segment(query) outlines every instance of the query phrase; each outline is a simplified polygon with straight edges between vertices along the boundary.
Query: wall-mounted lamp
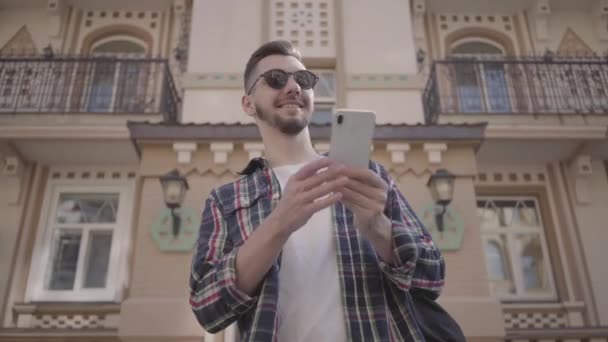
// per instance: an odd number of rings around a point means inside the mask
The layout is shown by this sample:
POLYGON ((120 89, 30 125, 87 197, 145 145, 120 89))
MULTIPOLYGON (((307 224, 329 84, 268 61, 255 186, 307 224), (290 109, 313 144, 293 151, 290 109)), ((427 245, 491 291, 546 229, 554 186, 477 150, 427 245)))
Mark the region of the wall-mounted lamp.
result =
POLYGON ((47 46, 43 48, 42 55, 45 59, 50 59, 54 57, 54 53, 51 44, 48 44, 47 46))
POLYGON ((446 212, 446 208, 452 200, 453 196, 455 175, 444 169, 439 169, 433 174, 432 174, 427 183, 427 187, 429 187, 433 200, 438 207, 438 209, 435 215, 435 219, 438 230, 441 234, 444 230, 444 221, 443 219, 446 212))
POLYGON ((426 53, 424 50, 420 49, 418 49, 416 53, 416 59, 418 64, 423 64, 426 58, 426 53))
POLYGON ((181 206, 185 197, 186 192, 189 188, 186 178, 180 174, 176 169, 160 177, 160 181, 163 191, 164 200, 167 207, 171 210, 172 222, 172 231, 174 238, 179 235, 181 224, 181 217, 176 212, 181 206))

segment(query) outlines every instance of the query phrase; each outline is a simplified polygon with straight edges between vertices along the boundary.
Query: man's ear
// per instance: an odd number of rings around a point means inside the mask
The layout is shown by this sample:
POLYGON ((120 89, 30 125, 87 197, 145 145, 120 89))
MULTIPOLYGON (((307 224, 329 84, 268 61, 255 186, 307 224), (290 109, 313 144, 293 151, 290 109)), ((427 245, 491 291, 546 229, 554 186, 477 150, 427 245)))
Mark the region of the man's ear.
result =
POLYGON ((254 117, 256 113, 256 109, 255 104, 251 97, 247 95, 243 95, 242 100, 242 107, 245 113, 250 116, 254 117))

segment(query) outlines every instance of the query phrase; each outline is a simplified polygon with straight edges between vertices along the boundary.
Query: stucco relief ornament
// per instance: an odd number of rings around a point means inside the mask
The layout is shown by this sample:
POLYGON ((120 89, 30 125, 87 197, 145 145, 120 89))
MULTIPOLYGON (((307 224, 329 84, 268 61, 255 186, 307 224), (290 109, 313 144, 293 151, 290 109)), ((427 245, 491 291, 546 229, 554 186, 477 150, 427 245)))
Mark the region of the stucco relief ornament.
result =
POLYGON ((199 216, 195 210, 186 207, 182 207, 175 210, 181 219, 180 229, 174 232, 173 227, 173 221, 170 209, 164 208, 158 215, 155 221, 151 227, 151 236, 161 251, 166 252, 190 252, 195 245, 200 221, 199 216))
POLYGON ((443 231, 439 230, 436 224, 435 217, 438 209, 439 209, 435 203, 431 203, 422 211, 421 220, 431 235, 434 243, 440 250, 449 251, 459 250, 462 244, 464 232, 464 224, 459 214, 449 206, 446 208, 446 212, 444 216, 444 226, 443 231))

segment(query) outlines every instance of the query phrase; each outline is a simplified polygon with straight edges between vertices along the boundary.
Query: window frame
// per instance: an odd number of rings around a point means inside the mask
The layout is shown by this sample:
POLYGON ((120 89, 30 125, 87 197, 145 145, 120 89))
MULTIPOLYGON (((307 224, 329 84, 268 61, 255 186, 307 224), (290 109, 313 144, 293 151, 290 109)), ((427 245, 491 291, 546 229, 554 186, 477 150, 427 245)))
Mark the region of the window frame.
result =
POLYGON ((484 56, 497 57, 503 57, 507 55, 505 47, 498 43, 490 39, 472 36, 460 39, 452 43, 449 47, 449 58, 456 59, 467 59, 475 61, 473 68, 476 78, 482 107, 479 111, 473 110, 465 110, 467 105, 463 105, 461 97, 459 93, 459 85, 457 80, 455 84, 458 109, 464 113, 478 114, 481 113, 511 113, 515 107, 516 109, 515 96, 513 92, 513 85, 508 75, 508 65, 504 63, 496 62, 500 67, 506 94, 506 102, 510 108, 501 108, 494 106, 490 98, 491 84, 488 80, 488 73, 492 71, 485 67, 494 64, 494 62, 485 62, 490 64, 484 64, 483 59, 484 56), (466 43, 479 43, 488 45, 497 49, 501 53, 495 54, 459 53, 451 53, 455 49, 466 43), (507 109, 505 111, 500 109, 507 109))
POLYGON ((549 291, 545 293, 526 293, 523 281, 523 274, 519 256, 515 253, 513 243, 510 243, 514 234, 523 233, 536 233, 536 231, 529 228, 509 228, 507 233, 504 227, 492 228, 486 228, 482 227, 480 219, 480 232, 482 243, 482 252, 484 256, 484 264, 487 264, 486 244, 490 242, 495 242, 500 248, 501 244, 498 238, 501 234, 505 234, 507 241, 509 241, 508 245, 504 250, 507 260, 503 262, 509 268, 505 270, 510 274, 515 287, 515 294, 501 294, 492 292, 491 281, 488 277, 488 285, 490 288, 491 294, 503 301, 525 301, 529 302, 536 301, 554 301, 558 300, 558 291, 556 281, 556 275, 553 270, 553 259, 547 239, 547 227, 544 225, 551 220, 545 220, 541 201, 543 200, 542 196, 530 195, 503 195, 481 194, 476 196, 476 210, 480 208, 477 205, 477 201, 484 200, 506 200, 523 201, 532 200, 535 204, 536 213, 538 218, 540 228, 538 232, 541 248, 547 269, 548 283, 548 287, 549 291))
MULTIPOLYGON (((31 261, 25 295, 25 302, 121 302, 123 291, 128 280, 127 262, 131 240, 131 229, 133 214, 133 198, 135 184, 134 180, 106 180, 100 181, 64 180, 49 180, 46 187, 31 261), (55 235, 58 229, 54 221, 58 202, 62 193, 118 193, 119 197, 117 220, 113 227, 105 223, 95 225, 104 230, 112 230, 112 241, 105 289, 52 290, 46 289, 46 279, 47 273, 52 264, 51 254, 55 235)), ((75 285, 79 283, 78 277, 83 277, 85 273, 83 265, 86 258, 87 250, 86 246, 89 242, 82 236, 76 275, 75 285)))

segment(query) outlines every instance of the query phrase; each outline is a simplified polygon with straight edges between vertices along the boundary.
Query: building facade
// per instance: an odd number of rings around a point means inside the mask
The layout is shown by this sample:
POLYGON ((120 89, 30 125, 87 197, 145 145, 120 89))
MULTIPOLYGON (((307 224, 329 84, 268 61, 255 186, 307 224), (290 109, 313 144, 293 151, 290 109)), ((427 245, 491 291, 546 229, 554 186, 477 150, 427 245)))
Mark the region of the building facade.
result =
POLYGON ((234 180, 249 159, 265 154, 257 129, 240 107, 244 65, 250 55, 263 41, 287 39, 300 48, 306 65, 319 75, 311 131, 315 147, 321 152, 328 151, 331 114, 337 108, 369 109, 377 113, 372 158, 386 166, 443 251, 447 267, 446 286, 439 302, 456 318, 469 341, 608 341, 608 278, 601 263, 606 254, 608 207, 608 0, 519 0, 515 1, 451 0, 272 0, 20 0, 0 0, 0 289, 0 341, 238 341, 234 327, 214 335, 202 331, 188 305, 187 280, 203 202, 213 187, 234 180), (426 182, 437 169, 446 169, 456 176, 453 198, 445 213, 443 230, 436 227, 436 208, 426 182), (190 184, 178 213, 181 223, 175 230, 171 213, 166 207, 160 178, 175 168, 190 184))

